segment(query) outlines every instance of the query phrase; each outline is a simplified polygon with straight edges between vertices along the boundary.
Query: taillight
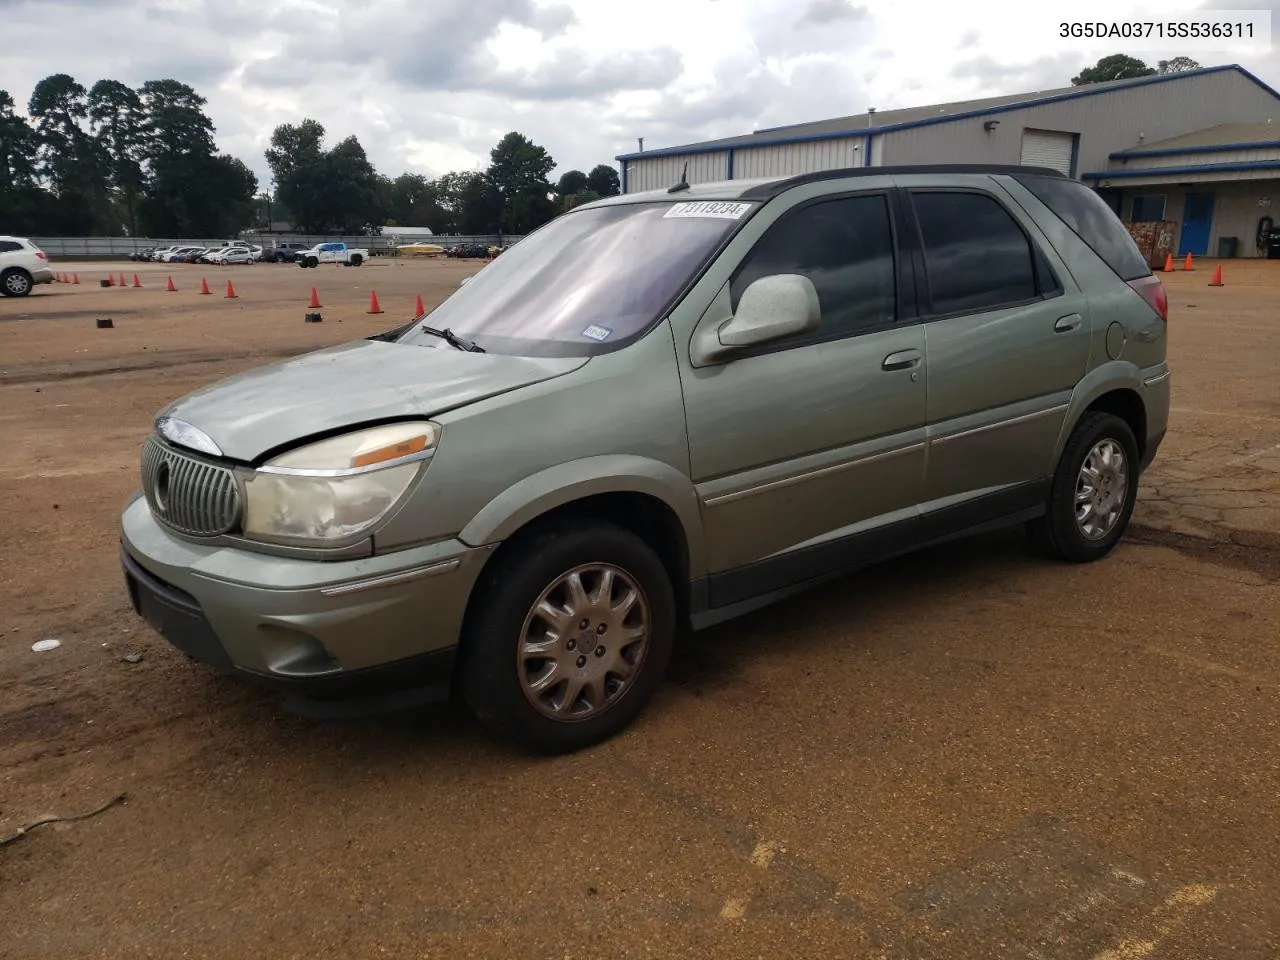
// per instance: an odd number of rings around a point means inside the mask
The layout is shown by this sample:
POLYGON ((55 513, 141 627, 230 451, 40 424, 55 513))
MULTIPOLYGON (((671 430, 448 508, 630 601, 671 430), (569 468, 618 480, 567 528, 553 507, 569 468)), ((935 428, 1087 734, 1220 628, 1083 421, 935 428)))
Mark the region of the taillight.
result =
POLYGON ((38 258, 44 260, 48 260, 47 256, 44 252, 40 250, 36 250, 34 255, 38 258))
POLYGON ((1128 285, 1143 298, 1162 320, 1167 322, 1168 316, 1168 303, 1167 294, 1161 281, 1154 274, 1149 276, 1129 281, 1128 285))

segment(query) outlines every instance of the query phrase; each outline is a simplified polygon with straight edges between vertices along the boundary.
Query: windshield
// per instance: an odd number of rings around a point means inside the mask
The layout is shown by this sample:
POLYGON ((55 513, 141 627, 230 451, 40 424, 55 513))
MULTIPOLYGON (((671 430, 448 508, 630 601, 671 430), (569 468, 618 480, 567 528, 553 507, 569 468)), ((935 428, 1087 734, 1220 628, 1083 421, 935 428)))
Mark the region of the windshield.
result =
MULTIPOLYGON (((488 352, 528 356, 580 356, 593 354, 648 327, 753 206, 735 201, 687 201, 617 205, 576 211, 559 218, 510 248, 430 313, 423 323, 473 341, 488 352)), ((401 343, 448 348, 444 341, 423 331, 417 322, 397 339, 401 343)))

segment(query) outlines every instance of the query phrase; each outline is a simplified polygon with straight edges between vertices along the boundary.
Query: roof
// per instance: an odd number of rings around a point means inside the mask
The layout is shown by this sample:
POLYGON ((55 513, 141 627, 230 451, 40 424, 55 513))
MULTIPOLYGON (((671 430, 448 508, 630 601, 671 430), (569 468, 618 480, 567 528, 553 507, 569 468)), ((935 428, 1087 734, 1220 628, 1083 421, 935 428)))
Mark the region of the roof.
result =
POLYGON ((698 153, 737 147, 759 146, 826 139, 922 126, 1067 100, 1096 96, 1117 91, 1161 83, 1179 81, 1227 71, 1235 71, 1260 86, 1280 102, 1280 95, 1244 68, 1233 64, 1174 73, 957 102, 875 112, 870 128, 867 113, 838 118, 759 130, 751 134, 679 146, 618 155, 615 159, 622 161, 698 153))
POLYGON ((1112 153, 1109 157, 1116 159, 1135 157, 1163 156, 1187 153, 1207 153, 1231 150, 1280 146, 1280 118, 1275 123, 1270 119, 1262 122, 1221 124, 1175 137, 1143 144, 1138 147, 1112 153))
POLYGON ((794 186, 823 180, 902 175, 945 174, 1036 175, 1063 178, 1063 174, 1055 169, 1023 165, 979 164, 924 164, 830 169, 795 175, 710 182, 691 185, 679 191, 668 188, 618 195, 581 205, 577 209, 632 203, 662 201, 717 200, 767 200, 794 186))

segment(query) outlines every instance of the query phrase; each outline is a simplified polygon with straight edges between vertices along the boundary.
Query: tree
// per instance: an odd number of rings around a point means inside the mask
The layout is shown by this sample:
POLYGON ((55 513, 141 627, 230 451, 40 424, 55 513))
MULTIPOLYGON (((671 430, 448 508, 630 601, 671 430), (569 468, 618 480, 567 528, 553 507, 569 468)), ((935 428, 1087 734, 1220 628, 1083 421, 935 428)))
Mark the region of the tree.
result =
POLYGON ((381 223, 385 216, 376 172, 355 135, 346 138, 323 156, 319 169, 319 181, 324 185, 319 197, 318 211, 326 227, 343 234, 370 233, 381 223))
POLYGON ((593 168, 588 175, 587 188, 601 197, 614 196, 620 194, 620 183, 617 170, 611 166, 604 164, 600 164, 593 168))
POLYGON ((1155 75, 1157 71, 1140 60, 1123 54, 1114 54, 1101 58, 1094 66, 1085 68, 1077 76, 1072 78, 1072 85, 1081 85, 1155 75))
POLYGON ((487 180, 498 193, 500 210, 499 232, 522 234, 535 229, 554 215, 554 206, 549 197, 551 187, 547 178, 555 164, 548 152, 518 132, 511 132, 504 136, 490 153, 491 162, 487 172, 487 180))
POLYGON ((293 214, 295 224, 311 233, 320 223, 319 194, 323 189, 321 166, 324 156, 323 142, 325 135, 325 128, 317 121, 307 118, 297 125, 283 124, 275 129, 265 156, 274 178, 279 199, 293 214))
POLYGON ((60 233, 91 234, 108 229, 110 206, 106 188, 108 162, 105 156, 80 124, 88 116, 87 91, 68 74, 53 74, 36 84, 28 105, 28 112, 35 121, 35 130, 38 146, 37 172, 48 182, 58 202, 48 212, 49 226, 60 233))
POLYGON ((1202 68, 1201 64, 1191 58, 1183 56, 1179 56, 1171 59, 1158 61, 1157 72, 1161 75, 1183 72, 1202 68))
POLYGON ((439 182, 428 180, 423 174, 405 173, 393 180, 383 178, 384 205, 387 212, 387 222, 406 227, 427 227, 438 233, 445 232, 448 213, 441 204, 439 182))
POLYGON ((117 80, 99 80, 88 92, 88 112, 100 149, 107 158, 109 166, 108 181, 119 193, 124 209, 123 221, 130 235, 137 235, 136 205, 146 183, 143 167, 149 136, 147 111, 138 93, 117 80))
POLYGON ((16 102, 6 90, 0 90, 0 226, 16 234, 32 234, 48 228, 48 212, 56 203, 56 198, 39 186, 36 171, 38 143, 35 132, 25 119, 15 113, 16 102))
POLYGON ((565 172, 560 178, 556 186, 556 193, 563 198, 581 193, 588 188, 588 175, 577 169, 565 172))

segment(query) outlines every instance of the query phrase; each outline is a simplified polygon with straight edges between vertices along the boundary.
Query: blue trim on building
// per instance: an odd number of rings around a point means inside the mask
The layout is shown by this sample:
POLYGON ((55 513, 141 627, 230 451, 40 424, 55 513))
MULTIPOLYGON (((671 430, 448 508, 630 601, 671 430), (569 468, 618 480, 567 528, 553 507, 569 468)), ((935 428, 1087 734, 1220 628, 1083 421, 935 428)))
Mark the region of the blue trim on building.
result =
POLYGON ((873 165, 872 155, 873 149, 873 138, 870 134, 863 138, 863 147, 864 151, 863 164, 864 167, 869 167, 873 165))
MULTIPOLYGON (((1178 73, 1140 78, 1124 86, 1099 90, 1083 87, 1079 90, 1010 104, 876 127, 877 134, 917 128, 1006 113, 1033 107, 1130 90, 1146 86, 1235 70, 1280 102, 1280 94, 1246 69, 1237 65, 1221 65, 1178 73)), ((859 135, 857 128, 820 134, 798 135, 787 137, 763 138, 755 142, 734 144, 733 148, 782 145, 852 138, 859 135)), ((731 147, 707 145, 700 147, 681 146, 615 156, 616 160, 623 161, 649 157, 680 156, 722 151, 731 147)))
POLYGON ((1073 139, 1069 167, 1069 176, 1074 179, 1078 177, 1078 164, 1081 138, 1081 134, 1077 132, 1073 134, 1073 139))
POLYGON ((1206 154, 1280 148, 1280 140, 1272 140, 1247 143, 1235 143, 1174 148, 1135 149, 1115 152, 1109 155, 1109 159, 1126 159, 1144 157, 1152 157, 1173 156, 1187 154, 1206 154))
POLYGON ((1280 169, 1280 160, 1268 161, 1192 165, 1175 167, 1164 167, 1110 171, 1097 171, 1085 173, 1082 178, 1088 180, 1102 180, 1160 176, 1182 174, 1195 174, 1280 169))
POLYGON ((734 149, 730 147, 727 151, 726 168, 727 180, 734 180, 734 149))

